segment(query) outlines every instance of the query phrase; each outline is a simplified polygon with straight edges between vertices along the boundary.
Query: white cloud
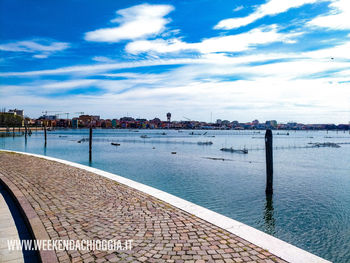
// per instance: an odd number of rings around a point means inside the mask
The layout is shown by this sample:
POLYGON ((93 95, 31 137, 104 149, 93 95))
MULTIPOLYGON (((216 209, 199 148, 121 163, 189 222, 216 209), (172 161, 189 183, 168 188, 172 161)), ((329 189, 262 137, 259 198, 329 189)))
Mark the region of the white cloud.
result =
POLYGON ((198 43, 188 43, 184 42, 179 39, 174 39, 166 40, 162 39, 150 40, 142 40, 131 42, 126 45, 126 51, 133 54, 137 54, 143 52, 151 52, 162 53, 177 52, 187 50, 197 51, 201 53, 226 52, 239 52, 247 50, 256 45, 277 42, 293 43, 296 36, 301 35, 298 33, 281 33, 277 32, 277 25, 272 25, 272 26, 254 29, 248 32, 235 35, 223 36, 206 39, 198 43))
POLYGON ((36 71, 16 72, 6 72, 0 73, 0 77, 10 77, 8 76, 17 77, 27 77, 49 75, 72 74, 89 75, 96 74, 102 72, 107 72, 112 70, 132 68, 144 67, 166 65, 177 65, 182 64, 201 63, 200 59, 158 59, 156 60, 148 60, 133 62, 107 63, 91 65, 79 65, 67 67, 63 67, 54 69, 40 70, 36 71))
POLYGON ((41 54, 33 55, 34 58, 37 58, 41 59, 46 58, 50 55, 46 53, 47 54, 41 54))
POLYGON ((350 41, 344 43, 343 44, 328 48, 320 49, 313 51, 312 51, 301 53, 302 56, 306 56, 311 58, 324 59, 330 62, 334 62, 346 60, 350 60, 350 51, 349 53, 350 47, 350 41))
POLYGON ((19 41, 10 43, 2 44, 0 46, 0 50, 3 51, 13 52, 17 52, 36 53, 33 57, 38 58, 46 58, 52 54, 52 53, 65 50, 65 49, 69 48, 69 44, 64 42, 53 42, 45 40, 34 40, 30 41, 19 41))
POLYGON ((264 4, 260 6, 251 14, 249 16, 237 18, 233 18, 221 20, 214 28, 217 29, 232 29, 241 27, 249 24, 263 17, 270 15, 274 15, 285 12, 292 8, 296 8, 308 4, 319 2, 325 0, 269 0, 264 4))
POLYGON ((335 0, 329 5, 331 9, 330 13, 327 15, 318 16, 309 22, 308 25, 327 28, 339 30, 343 30, 350 29, 350 4, 349 0, 335 0))
POLYGON ((255 45, 264 44, 275 42, 293 42, 292 37, 293 39, 298 34, 289 33, 285 34, 277 32, 277 28, 274 24, 273 26, 262 28, 257 28, 245 33, 234 35, 219 37, 212 38, 204 40, 199 46, 199 50, 203 53, 218 52, 237 52, 247 50, 255 45))
POLYGON ((104 56, 96 56, 91 59, 97 62, 110 63, 116 62, 114 60, 104 56))
POLYGON ((72 80, 55 82, 47 83, 48 84, 38 85, 39 87, 43 89, 55 90, 62 89, 71 89, 79 87, 89 87, 97 82, 98 82, 98 80, 90 79, 83 79, 81 80, 72 80))
MULTIPOLYGON (((265 119, 276 119, 280 121, 286 121, 290 119, 309 122, 325 122, 330 119, 334 122, 347 122, 348 118, 344 113, 337 113, 348 109, 350 94, 349 85, 331 84, 327 81, 322 79, 314 80, 300 80, 288 81, 278 78, 262 78, 257 81, 244 80, 219 82, 219 81, 206 82, 194 81, 179 85, 175 81, 168 84, 148 89, 141 85, 136 88, 130 88, 133 84, 121 82, 125 91, 121 93, 114 92, 120 90, 119 82, 110 82, 110 92, 104 94, 68 96, 60 100, 60 106, 65 108, 67 112, 83 111, 87 113, 101 114, 105 118, 122 117, 127 111, 134 116, 150 118, 157 116, 165 118, 164 112, 171 111, 176 119, 180 119, 184 116, 200 120, 210 120, 210 111, 214 111, 215 116, 220 115, 230 120, 250 121, 254 118, 265 119), (313 106, 306 109, 297 105, 300 104, 313 106), (171 85, 175 83, 177 88, 171 85)), ((36 105, 41 105, 36 113, 57 103, 57 98, 47 98, 32 94, 28 96, 17 92, 12 92, 5 97, 0 97, 0 104, 8 107, 8 101, 13 101, 25 108, 31 108, 36 105)))
POLYGON ((243 5, 239 5, 241 6, 238 6, 232 10, 235 12, 237 12, 245 8, 244 7, 243 5))
POLYGON ((128 53, 136 54, 144 52, 150 52, 163 53, 176 52, 184 50, 196 50, 197 48, 197 44, 191 44, 187 43, 175 38, 176 39, 163 40, 165 39, 147 40, 140 40, 132 42, 127 44, 125 48, 128 53))
POLYGON ((88 32, 85 35, 85 40, 99 42, 118 42, 122 40, 137 39, 143 38, 160 34, 164 31, 166 25, 170 20, 163 17, 165 16, 174 9, 172 5, 157 5, 141 4, 128 8, 119 10, 116 12, 119 17, 110 21, 113 23, 119 23, 119 27, 106 28, 98 29, 94 31, 88 32))
POLYGON ((348 108, 350 97, 350 83, 338 83, 348 79, 349 64, 345 50, 349 49, 348 42, 336 47, 301 53, 261 53, 257 52, 242 56, 235 57, 226 55, 222 53, 208 53, 195 60, 147 61, 141 63, 123 63, 103 64, 92 66, 79 66, 62 69, 54 73, 65 71, 70 72, 80 71, 96 75, 96 70, 103 72, 122 67, 126 69, 143 65, 149 65, 188 62, 181 66, 162 73, 143 74, 125 70, 121 73, 100 73, 109 79, 93 78, 85 79, 78 75, 76 80, 58 81, 51 82, 39 80, 20 86, 7 88, 10 92, 0 98, 0 103, 6 106, 7 101, 15 101, 25 107, 32 107, 32 100, 40 104, 42 108, 46 108, 56 100, 40 97, 57 92, 64 92, 68 89, 97 87, 103 89, 105 93, 90 95, 66 95, 60 104, 61 107, 67 107, 66 111, 80 111, 89 112, 112 118, 121 117, 126 111, 135 116, 150 118, 157 116, 163 116, 165 110, 173 112, 177 119, 188 116, 188 112, 192 112, 191 119, 208 120, 211 109, 215 109, 215 115, 220 115, 231 120, 236 119, 238 115, 240 121, 248 121, 254 118, 284 121, 291 119, 308 122, 324 122, 330 119, 339 123, 347 121, 347 117, 344 113, 348 108), (276 63, 263 64, 265 60, 283 59, 276 63), (329 76, 322 77, 324 71, 335 71, 329 76), (334 60, 329 59, 329 53, 334 54, 334 60), (310 78, 314 74, 320 74, 321 77, 310 78), (263 62, 251 65, 250 62, 263 62), (299 105, 311 105, 306 108, 299 105), (36 89, 40 86, 40 94, 36 89), (234 80, 237 76, 241 80, 234 80), (115 101, 119 102, 116 108, 115 101))

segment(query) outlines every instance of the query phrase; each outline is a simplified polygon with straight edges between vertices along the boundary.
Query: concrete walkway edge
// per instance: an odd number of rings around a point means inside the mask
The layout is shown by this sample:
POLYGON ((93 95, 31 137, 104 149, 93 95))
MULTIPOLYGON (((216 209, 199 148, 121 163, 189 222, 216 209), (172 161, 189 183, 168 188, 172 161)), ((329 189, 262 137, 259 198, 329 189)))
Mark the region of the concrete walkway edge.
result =
MULTIPOLYGON (((0 173, 0 183, 2 183, 14 199, 18 206, 30 231, 33 237, 37 240, 50 240, 49 236, 39 217, 26 198, 18 188, 7 178, 0 173)), ((39 253, 42 263, 54 263, 58 262, 55 251, 50 250, 40 250, 39 253)))
MULTIPOLYGON (((247 225, 205 208, 165 192, 160 190, 137 182, 118 175, 114 174, 98 169, 84 165, 56 158, 35 154, 15 151, 1 150, 0 151, 17 153, 49 160, 54 161, 88 171, 110 179, 138 190, 157 198, 174 206, 198 217, 246 240, 264 249, 286 261, 293 263, 324 263, 331 262, 324 259, 288 243, 247 225)), ((49 239, 43 225, 41 225, 42 229, 36 224, 37 222, 32 220, 35 226, 33 230, 34 234, 37 239, 49 239), (42 234, 42 236, 37 237, 37 233, 35 231, 42 234)), ((32 210, 24 211, 27 216, 32 217, 39 219, 32 207, 29 204, 22 195, 19 202, 22 207, 22 203, 27 208, 28 204, 32 210)), ((43 262, 58 262, 55 256, 56 261, 46 261, 46 257, 52 257, 46 253, 43 255, 40 251, 40 256, 42 256, 43 262)), ((16 187, 19 194, 22 194, 16 187)), ((32 222, 28 219, 32 227, 32 222)), ((11 192, 13 190, 9 187, 11 192)), ((51 252, 49 251, 42 251, 45 252, 51 252)), ((15 194, 16 199, 18 199, 15 194)))

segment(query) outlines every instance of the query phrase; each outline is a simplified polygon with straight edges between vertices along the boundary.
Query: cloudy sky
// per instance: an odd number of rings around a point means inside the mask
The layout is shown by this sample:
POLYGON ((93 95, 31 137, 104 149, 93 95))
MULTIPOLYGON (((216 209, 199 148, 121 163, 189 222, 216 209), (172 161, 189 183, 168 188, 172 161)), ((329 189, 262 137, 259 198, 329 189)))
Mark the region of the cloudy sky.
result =
POLYGON ((168 1, 62 0, 0 0, 0 107, 24 109, 26 114, 32 117, 38 117, 46 110, 76 113, 98 114, 105 118, 117 118, 127 115, 149 118, 159 117, 164 120, 166 112, 170 111, 176 121, 186 118, 207 121, 221 119, 245 121, 275 119, 280 122, 295 121, 314 123, 348 123, 350 119, 350 0, 197 0, 168 1))

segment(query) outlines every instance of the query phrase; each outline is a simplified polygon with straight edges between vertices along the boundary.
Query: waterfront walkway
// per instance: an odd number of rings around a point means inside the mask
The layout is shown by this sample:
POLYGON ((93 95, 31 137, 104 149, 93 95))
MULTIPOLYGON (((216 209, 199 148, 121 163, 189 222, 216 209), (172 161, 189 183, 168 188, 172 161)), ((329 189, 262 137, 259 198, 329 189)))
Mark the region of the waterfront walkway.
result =
POLYGON ((12 216, 9 206, 5 199, 5 192, 0 184, 0 242, 0 262, 16 262, 20 263, 24 262, 22 251, 14 250, 8 250, 7 240, 12 239, 20 239, 18 231, 13 217, 12 216))
MULTIPOLYGON (((66 239, 82 240, 91 239, 102 239, 133 240, 131 251, 58 251, 52 252, 59 262, 199 262, 219 262, 223 263, 236 262, 285 262, 267 251, 229 232, 175 207, 137 190, 96 174, 64 164, 40 158, 20 154, 0 152, 0 179, 8 185, 10 189, 16 189, 15 197, 20 195, 21 204, 28 202, 31 207, 27 207, 24 211, 32 211, 30 216, 35 225, 33 230, 35 237, 48 237, 53 240, 66 239)), ((52 254, 44 256, 43 262, 52 262, 52 254)))

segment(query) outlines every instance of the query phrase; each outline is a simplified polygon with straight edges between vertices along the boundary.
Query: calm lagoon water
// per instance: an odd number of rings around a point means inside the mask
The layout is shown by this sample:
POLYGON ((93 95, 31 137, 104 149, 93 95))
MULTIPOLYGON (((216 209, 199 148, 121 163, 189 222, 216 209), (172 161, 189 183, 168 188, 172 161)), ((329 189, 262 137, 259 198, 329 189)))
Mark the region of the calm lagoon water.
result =
POLYGON ((88 137, 88 130, 82 130, 59 130, 48 133, 48 145, 44 149, 43 132, 36 132, 25 142, 24 137, 14 137, 0 138, 0 149, 17 150, 51 156, 91 166, 114 173, 165 191, 220 213, 254 227, 322 257, 335 262, 350 262, 350 144, 341 144, 341 148, 294 148, 294 146, 305 146, 310 142, 327 142, 350 143, 350 134, 341 132, 311 131, 290 131, 288 136, 286 131, 274 131, 274 155, 274 194, 272 200, 265 198, 265 151, 253 149, 264 149, 264 131, 195 131, 193 136, 189 130, 176 131, 152 130, 94 130, 93 153, 93 162, 88 164, 88 142, 76 143, 80 139, 88 137), (232 146, 236 148, 249 148, 249 154, 222 152, 219 148, 232 146), (197 145, 198 141, 212 141, 214 145, 197 145), (225 158, 225 161, 208 159, 205 157, 225 158), (119 142, 120 146, 112 146, 110 142, 119 142), (146 135, 150 138, 142 139, 140 135, 146 135))

